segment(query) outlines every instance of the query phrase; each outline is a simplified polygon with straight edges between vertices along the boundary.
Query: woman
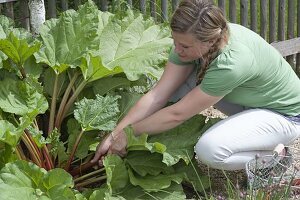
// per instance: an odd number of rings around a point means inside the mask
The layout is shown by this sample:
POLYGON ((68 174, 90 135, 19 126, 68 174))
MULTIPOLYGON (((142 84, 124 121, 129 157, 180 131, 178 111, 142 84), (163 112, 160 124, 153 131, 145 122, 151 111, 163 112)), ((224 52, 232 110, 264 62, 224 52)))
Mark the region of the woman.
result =
POLYGON ((164 73, 155 87, 140 99, 127 115, 117 126, 113 132, 101 143, 92 162, 99 160, 107 153, 125 154, 127 141, 123 128, 131 124, 137 136, 143 132, 150 134, 156 134, 175 127, 207 108, 213 105, 229 116, 206 131, 197 143, 195 148, 198 159, 214 168, 229 170, 243 169, 247 161, 255 157, 257 153, 261 155, 270 154, 276 145, 280 143, 287 145, 293 142, 300 134, 300 81, 290 66, 278 52, 258 35, 250 30, 237 24, 227 23, 220 9, 207 0, 183 0, 174 14, 171 21, 172 34, 174 41, 174 47, 171 52, 164 73), (173 94, 176 96, 171 98, 179 101, 169 107, 164 107, 173 94))

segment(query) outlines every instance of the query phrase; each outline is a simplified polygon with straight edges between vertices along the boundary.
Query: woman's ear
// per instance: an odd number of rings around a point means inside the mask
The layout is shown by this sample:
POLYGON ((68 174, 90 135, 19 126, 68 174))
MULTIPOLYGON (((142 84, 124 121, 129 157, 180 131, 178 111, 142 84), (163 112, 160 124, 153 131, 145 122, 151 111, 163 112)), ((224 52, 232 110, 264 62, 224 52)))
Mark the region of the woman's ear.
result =
POLYGON ((215 43, 217 39, 211 39, 213 40, 209 40, 208 42, 210 46, 213 46, 215 43))

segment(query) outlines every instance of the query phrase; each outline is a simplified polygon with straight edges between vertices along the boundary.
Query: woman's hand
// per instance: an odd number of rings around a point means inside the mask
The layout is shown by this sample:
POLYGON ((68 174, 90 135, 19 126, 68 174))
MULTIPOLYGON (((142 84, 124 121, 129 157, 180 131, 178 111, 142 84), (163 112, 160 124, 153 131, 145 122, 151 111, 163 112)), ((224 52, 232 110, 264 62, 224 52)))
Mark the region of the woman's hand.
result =
POLYGON ((123 130, 117 133, 113 132, 106 137, 98 146, 94 157, 91 161, 93 163, 99 160, 99 165, 102 166, 103 164, 102 162, 106 154, 116 154, 122 157, 126 155, 127 138, 125 133, 123 130))

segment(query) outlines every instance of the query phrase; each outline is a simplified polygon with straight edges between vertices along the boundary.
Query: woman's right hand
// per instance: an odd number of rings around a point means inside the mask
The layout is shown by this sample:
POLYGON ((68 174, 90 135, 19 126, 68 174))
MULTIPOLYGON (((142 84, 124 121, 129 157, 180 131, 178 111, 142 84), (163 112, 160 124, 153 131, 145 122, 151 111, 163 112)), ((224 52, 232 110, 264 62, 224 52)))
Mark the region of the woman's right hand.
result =
POLYGON ((99 143, 96 149, 96 152, 93 159, 92 158, 91 162, 94 163, 98 161, 99 162, 99 166, 103 166, 103 163, 102 162, 104 158, 104 155, 106 155, 108 151, 112 144, 113 138, 112 139, 112 134, 108 134, 101 143, 99 143))

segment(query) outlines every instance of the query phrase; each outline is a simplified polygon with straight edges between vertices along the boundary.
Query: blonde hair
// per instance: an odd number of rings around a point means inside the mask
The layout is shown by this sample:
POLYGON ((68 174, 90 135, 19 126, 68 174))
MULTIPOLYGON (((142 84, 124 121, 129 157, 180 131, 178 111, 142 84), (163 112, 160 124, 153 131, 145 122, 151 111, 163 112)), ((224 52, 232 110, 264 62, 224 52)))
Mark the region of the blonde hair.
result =
POLYGON ((221 44, 223 40, 227 41, 229 33, 228 28, 227 21, 223 15, 221 9, 214 5, 212 1, 206 0, 182 0, 178 7, 175 11, 172 17, 171 22, 171 28, 173 32, 184 33, 189 33, 194 35, 199 41, 206 42, 216 40, 215 42, 206 54, 202 58, 204 62, 198 75, 198 82, 201 82, 205 74, 209 67, 210 62, 214 59, 213 55, 219 51, 221 44))

